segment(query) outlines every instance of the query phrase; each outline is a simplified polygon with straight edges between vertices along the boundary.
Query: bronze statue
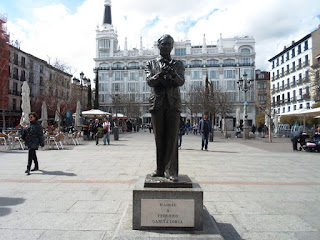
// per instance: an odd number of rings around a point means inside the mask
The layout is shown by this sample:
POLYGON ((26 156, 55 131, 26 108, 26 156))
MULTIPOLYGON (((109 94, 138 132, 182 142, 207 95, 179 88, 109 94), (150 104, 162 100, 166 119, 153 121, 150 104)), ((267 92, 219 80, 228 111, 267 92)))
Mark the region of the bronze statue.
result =
POLYGON ((157 164, 157 168, 155 172, 151 174, 151 177, 165 177, 173 181, 178 181, 178 134, 181 108, 182 107, 179 87, 183 85, 185 81, 184 76, 185 67, 182 61, 172 59, 170 55, 174 42, 173 38, 169 35, 165 34, 158 41, 158 49, 159 47, 161 57, 148 62, 146 68, 146 78, 148 85, 153 89, 150 98, 150 110, 152 117, 152 121, 156 145, 157 164))

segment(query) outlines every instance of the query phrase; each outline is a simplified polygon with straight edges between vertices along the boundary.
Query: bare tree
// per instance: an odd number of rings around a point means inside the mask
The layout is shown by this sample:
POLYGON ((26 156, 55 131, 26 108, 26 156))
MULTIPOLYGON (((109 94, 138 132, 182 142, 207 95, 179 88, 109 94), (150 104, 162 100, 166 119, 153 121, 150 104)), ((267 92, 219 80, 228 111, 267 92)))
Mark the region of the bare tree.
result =
POLYGON ((310 69, 309 71, 310 81, 310 90, 312 99, 314 100, 316 105, 319 104, 320 104, 320 61, 318 61, 318 63, 313 64, 310 69))
POLYGON ((232 112, 232 105, 227 93, 227 92, 222 91, 221 89, 217 89, 216 91, 215 89, 215 95, 216 109, 216 113, 221 115, 224 125, 223 123, 224 128, 223 130, 225 138, 229 137, 228 136, 227 131, 226 121, 226 117, 230 115, 232 112))
POLYGON ((202 98, 203 100, 203 91, 201 88, 197 87, 191 86, 189 90, 186 95, 186 99, 184 103, 188 109, 190 113, 191 117, 191 122, 193 122, 197 120, 193 118, 196 118, 198 113, 202 113, 204 108, 202 98))

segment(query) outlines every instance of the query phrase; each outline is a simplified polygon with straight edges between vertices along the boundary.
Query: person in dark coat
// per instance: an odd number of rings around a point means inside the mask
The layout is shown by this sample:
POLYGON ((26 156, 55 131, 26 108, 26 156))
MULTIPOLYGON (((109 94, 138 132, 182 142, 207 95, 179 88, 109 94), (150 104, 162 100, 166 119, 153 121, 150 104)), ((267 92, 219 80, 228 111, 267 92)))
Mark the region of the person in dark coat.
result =
POLYGON ((211 122, 208 118, 208 114, 206 113, 205 113, 199 123, 199 132, 201 133, 202 137, 202 145, 201 149, 202 151, 204 146, 205 148, 206 152, 208 149, 208 137, 211 132, 212 134, 212 129, 211 122))
POLYGON ((253 134, 255 134, 256 128, 256 126, 254 125, 252 125, 252 130, 253 134))
POLYGON ((102 127, 99 121, 99 119, 95 119, 95 122, 92 127, 92 131, 95 137, 96 143, 97 146, 99 143, 100 132, 102 133, 102 127), (100 127, 100 131, 99 130, 100 127))
POLYGON ((186 125, 182 118, 180 118, 179 129, 178 136, 179 134, 178 138, 179 136, 178 141, 179 141, 178 145, 178 149, 181 149, 182 141, 182 136, 185 135, 186 127, 186 125))
POLYGON ((29 149, 28 156, 28 161, 27 170, 24 172, 30 175, 30 171, 33 159, 35 166, 31 171, 35 171, 39 170, 39 166, 36 153, 36 150, 38 150, 39 144, 42 148, 44 146, 44 142, 43 129, 39 122, 36 120, 38 120, 38 116, 35 112, 31 112, 29 115, 30 124, 29 126, 25 126, 25 128, 23 132, 22 139, 25 140, 25 144, 28 148, 29 149))
POLYGON ((292 131, 291 134, 290 138, 293 146, 293 151, 297 151, 298 150, 297 148, 297 144, 301 134, 302 134, 302 131, 300 130, 296 131, 292 131))

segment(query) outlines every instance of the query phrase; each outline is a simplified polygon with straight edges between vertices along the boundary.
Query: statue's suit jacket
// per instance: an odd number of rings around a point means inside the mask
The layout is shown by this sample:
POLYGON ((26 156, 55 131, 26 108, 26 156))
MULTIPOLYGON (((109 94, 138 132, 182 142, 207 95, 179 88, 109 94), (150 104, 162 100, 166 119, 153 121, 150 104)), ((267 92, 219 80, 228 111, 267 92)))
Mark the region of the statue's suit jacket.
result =
POLYGON ((163 64, 161 58, 155 60, 149 61, 146 66, 146 76, 147 84, 152 88, 151 95, 149 100, 150 104, 150 112, 155 111, 161 108, 165 102, 165 98, 167 98, 166 104, 168 109, 172 110, 176 110, 177 112, 181 112, 182 105, 179 86, 183 85, 185 81, 184 74, 185 69, 182 61, 178 60, 171 60, 171 63, 177 74, 176 76, 168 78, 164 80, 160 75, 161 64, 163 64))

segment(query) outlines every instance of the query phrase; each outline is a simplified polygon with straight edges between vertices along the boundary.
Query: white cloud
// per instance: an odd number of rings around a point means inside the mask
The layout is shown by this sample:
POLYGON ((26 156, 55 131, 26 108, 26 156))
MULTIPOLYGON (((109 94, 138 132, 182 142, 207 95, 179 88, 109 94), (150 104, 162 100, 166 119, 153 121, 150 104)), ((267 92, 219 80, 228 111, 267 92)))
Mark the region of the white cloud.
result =
MULTIPOLYGON (((215 44, 221 32, 224 37, 249 35, 254 37, 256 41, 256 67, 264 70, 268 69, 269 65, 267 60, 282 50, 284 45, 289 45, 292 40, 297 40, 314 30, 319 24, 320 7, 317 0, 301 1, 297 0, 267 1, 243 0, 239 1, 227 0, 200 0, 196 1, 190 0, 165 0, 159 1, 141 0, 137 1, 127 0, 113 0, 112 5, 112 16, 113 24, 118 31, 118 38, 120 46, 123 50, 125 36, 128 38, 128 48, 139 47, 140 36, 143 36, 143 47, 152 47, 153 43, 164 33, 169 33, 177 40, 190 39, 194 45, 202 42, 203 34, 206 34, 207 44, 215 44)), ((9 19, 8 28, 12 37, 22 41, 21 48, 25 51, 45 60, 57 58, 72 66, 77 77, 82 70, 89 78, 94 78, 93 72, 95 52, 95 29, 97 24, 101 25, 104 8, 104 0, 87 0, 72 13, 63 4, 55 4, 35 9, 30 13, 32 21, 21 19, 9 19)))

